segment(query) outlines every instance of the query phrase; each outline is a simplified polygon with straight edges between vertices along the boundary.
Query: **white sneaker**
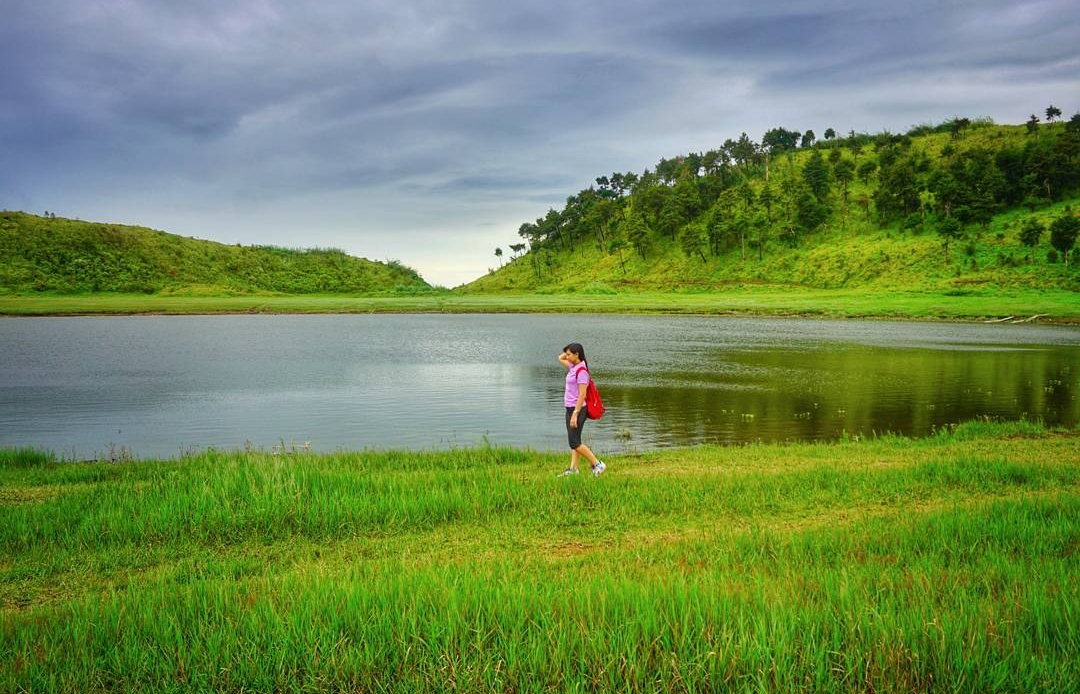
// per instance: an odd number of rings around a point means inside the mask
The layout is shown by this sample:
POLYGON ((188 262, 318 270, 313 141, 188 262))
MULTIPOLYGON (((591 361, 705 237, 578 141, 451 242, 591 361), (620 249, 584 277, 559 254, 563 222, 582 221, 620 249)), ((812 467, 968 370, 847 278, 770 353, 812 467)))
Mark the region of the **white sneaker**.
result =
POLYGON ((572 475, 579 474, 579 470, 574 468, 568 468, 562 472, 559 476, 560 477, 572 475))
POLYGON ((596 464, 592 466, 592 472, 594 476, 599 477, 606 470, 606 466, 603 462, 598 460, 596 464))

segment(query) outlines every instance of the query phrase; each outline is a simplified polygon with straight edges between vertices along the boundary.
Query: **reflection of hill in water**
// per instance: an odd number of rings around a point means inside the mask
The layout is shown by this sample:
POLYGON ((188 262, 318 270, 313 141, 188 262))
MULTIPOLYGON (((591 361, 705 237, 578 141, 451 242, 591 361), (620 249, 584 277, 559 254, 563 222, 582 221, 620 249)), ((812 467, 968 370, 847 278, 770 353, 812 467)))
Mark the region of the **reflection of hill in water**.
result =
POLYGON ((724 355, 715 352, 703 355, 699 371, 676 371, 634 379, 632 374, 620 370, 604 380, 606 400, 612 409, 631 411, 662 441, 683 443, 707 441, 736 442, 835 438, 844 434, 901 433, 922 436, 943 425, 981 417, 1041 419, 1050 425, 1070 425, 1080 421, 1080 405, 1076 397, 1075 375, 1080 369, 1075 350, 1048 348, 1040 350, 964 349, 929 350, 834 345, 808 350, 767 349, 724 355))

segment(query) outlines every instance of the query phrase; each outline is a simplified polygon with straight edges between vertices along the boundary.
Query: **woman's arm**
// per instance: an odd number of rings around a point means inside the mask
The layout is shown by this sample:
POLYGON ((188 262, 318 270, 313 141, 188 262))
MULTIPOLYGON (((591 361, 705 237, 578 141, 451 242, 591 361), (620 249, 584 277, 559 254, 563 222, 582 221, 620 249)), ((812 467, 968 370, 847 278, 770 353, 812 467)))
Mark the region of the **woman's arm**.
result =
POLYGON ((578 397, 577 401, 575 405, 575 413, 580 411, 584 407, 586 402, 587 384, 578 383, 579 390, 578 397))
POLYGON ((578 416, 581 410, 585 406, 586 400, 587 384, 578 384, 579 388, 578 398, 573 411, 570 422, 572 428, 577 428, 578 424, 578 416))
POLYGON ((558 357, 558 359, 563 366, 567 369, 571 368, 572 365, 569 360, 566 352, 564 350, 558 357))

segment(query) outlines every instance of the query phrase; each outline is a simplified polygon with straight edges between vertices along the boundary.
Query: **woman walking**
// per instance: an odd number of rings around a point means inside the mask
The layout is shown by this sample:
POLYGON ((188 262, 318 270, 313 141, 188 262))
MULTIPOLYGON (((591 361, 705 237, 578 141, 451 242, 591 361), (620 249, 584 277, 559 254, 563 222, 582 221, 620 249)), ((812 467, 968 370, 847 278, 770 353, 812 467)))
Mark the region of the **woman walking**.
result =
POLYGON ((560 476, 579 474, 579 457, 584 456, 590 463, 594 476, 600 476, 607 468, 581 440, 582 430, 589 417, 586 402, 586 392, 590 377, 584 348, 578 343, 573 343, 566 346, 558 358, 560 362, 567 370, 565 382, 564 404, 566 409, 566 427, 571 454, 570 465, 560 476))

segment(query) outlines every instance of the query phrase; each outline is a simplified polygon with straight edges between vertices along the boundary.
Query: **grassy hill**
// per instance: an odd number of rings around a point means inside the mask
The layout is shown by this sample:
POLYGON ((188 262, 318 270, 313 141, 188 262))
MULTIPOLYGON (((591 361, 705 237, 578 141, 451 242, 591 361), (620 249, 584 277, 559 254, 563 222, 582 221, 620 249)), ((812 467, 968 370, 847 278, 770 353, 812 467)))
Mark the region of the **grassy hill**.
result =
POLYGON ((4 211, 0 217, 0 293, 19 294, 40 293, 75 294, 104 292, 205 294, 210 295, 255 293, 322 294, 425 290, 430 288, 416 271, 397 262, 383 263, 350 256, 339 250, 298 250, 273 247, 229 245, 179 236, 146 228, 89 222, 4 211))
POLYGON ((466 292, 540 291, 602 293, 654 290, 721 290, 738 286, 766 285, 832 289, 961 291, 1011 289, 1080 290, 1080 275, 1050 243, 1053 221, 1080 211, 1080 132, 1070 124, 1043 125, 1037 130, 982 122, 959 129, 924 126, 904 135, 857 135, 798 149, 763 154, 706 168, 707 156, 694 154, 663 161, 622 190, 601 185, 568 198, 567 206, 520 228, 529 250, 518 245, 506 264, 462 288, 466 292), (822 196, 812 195, 807 173, 815 156, 828 175, 822 196), (1044 229, 1034 247, 1022 244, 1020 231, 1034 220, 1044 229), (958 236, 946 239, 939 231, 955 220, 958 236), (836 168, 839 161, 848 162, 846 187, 836 168))

